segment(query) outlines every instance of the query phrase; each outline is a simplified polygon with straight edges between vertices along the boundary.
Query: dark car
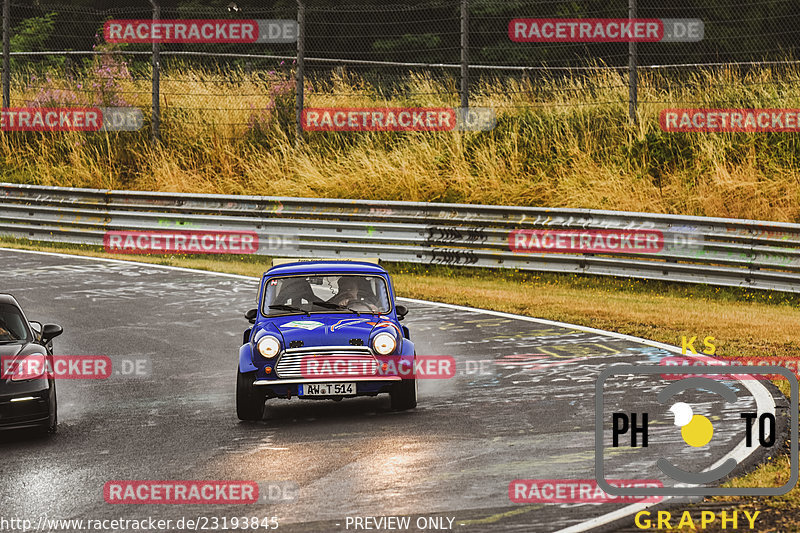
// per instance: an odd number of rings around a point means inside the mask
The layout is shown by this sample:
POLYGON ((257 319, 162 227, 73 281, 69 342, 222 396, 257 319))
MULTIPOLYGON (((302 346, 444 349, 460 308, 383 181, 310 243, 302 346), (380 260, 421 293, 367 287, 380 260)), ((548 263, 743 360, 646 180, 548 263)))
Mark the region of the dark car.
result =
POLYGON ((0 294, 0 429, 25 429, 34 428, 43 433, 55 432, 57 425, 57 404, 55 380, 52 369, 54 368, 52 339, 61 334, 63 330, 60 326, 51 324, 43 326, 37 322, 29 322, 16 299, 12 295, 0 294), (33 373, 31 369, 41 369, 33 373))
POLYGON ((237 413, 241 420, 261 420, 266 400, 270 398, 330 399, 338 401, 348 397, 390 395, 392 408, 398 410, 413 409, 417 404, 417 385, 414 373, 416 354, 408 328, 400 324, 408 311, 403 305, 396 305, 390 275, 379 265, 363 261, 319 260, 276 264, 263 276, 256 307, 245 315, 255 325, 246 331, 240 351, 237 387, 237 413))

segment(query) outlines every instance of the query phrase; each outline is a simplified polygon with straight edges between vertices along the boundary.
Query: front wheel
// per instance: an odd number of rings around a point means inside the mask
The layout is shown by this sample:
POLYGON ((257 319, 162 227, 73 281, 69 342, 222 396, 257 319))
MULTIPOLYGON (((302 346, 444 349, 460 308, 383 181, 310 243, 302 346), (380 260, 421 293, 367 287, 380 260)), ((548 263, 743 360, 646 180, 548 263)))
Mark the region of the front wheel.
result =
POLYGON ((51 381, 50 388, 48 394, 48 420, 41 425, 38 429, 38 433, 43 436, 56 433, 57 431, 58 420, 57 411, 57 398, 56 394, 55 381, 51 381))
POLYGON ((391 400, 391 408, 394 410, 407 410, 415 408, 417 405, 417 383, 416 379, 404 379, 400 382, 395 384, 392 391, 390 392, 391 400))
POLYGON ((236 401, 237 415, 240 420, 247 421, 259 421, 263 418, 265 407, 265 396, 254 384, 256 377, 256 372, 251 372, 243 373, 237 370, 237 380, 236 401))

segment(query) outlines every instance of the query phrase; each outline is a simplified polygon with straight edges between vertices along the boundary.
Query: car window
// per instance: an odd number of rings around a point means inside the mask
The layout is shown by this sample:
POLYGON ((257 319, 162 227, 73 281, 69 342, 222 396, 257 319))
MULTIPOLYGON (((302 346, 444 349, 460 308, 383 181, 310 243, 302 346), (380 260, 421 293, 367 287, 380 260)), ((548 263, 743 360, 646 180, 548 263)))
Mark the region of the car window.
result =
POLYGON ((265 290, 262 311, 264 315, 276 315, 293 314, 301 312, 321 313, 342 312, 351 312, 346 309, 336 309, 335 306, 349 307, 360 312, 387 313, 391 310, 386 284, 382 276, 348 275, 322 275, 281 277, 269 280, 265 290), (278 308, 273 306, 283 306, 278 308))
POLYGON ((25 326, 25 320, 16 307, 9 304, 0 304, 0 343, 19 342, 30 342, 30 330, 25 326))

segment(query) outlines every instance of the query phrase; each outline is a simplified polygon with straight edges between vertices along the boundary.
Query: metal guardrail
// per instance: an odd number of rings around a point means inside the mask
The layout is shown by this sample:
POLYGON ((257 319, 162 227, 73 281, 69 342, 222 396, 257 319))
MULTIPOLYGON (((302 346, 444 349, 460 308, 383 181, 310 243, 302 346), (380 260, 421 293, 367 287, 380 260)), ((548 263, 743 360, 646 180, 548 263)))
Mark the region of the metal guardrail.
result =
POLYGON ((44 241, 102 245, 107 231, 168 231, 172 230, 253 231, 259 236, 258 254, 291 257, 378 257, 386 261, 473 266, 582 274, 595 274, 800 292, 800 224, 761 221, 580 209, 561 209, 410 202, 187 194, 66 188, 0 183, 0 234, 44 241), (511 231, 516 230, 653 230, 663 233, 663 246, 655 253, 525 253, 511 250, 511 231))

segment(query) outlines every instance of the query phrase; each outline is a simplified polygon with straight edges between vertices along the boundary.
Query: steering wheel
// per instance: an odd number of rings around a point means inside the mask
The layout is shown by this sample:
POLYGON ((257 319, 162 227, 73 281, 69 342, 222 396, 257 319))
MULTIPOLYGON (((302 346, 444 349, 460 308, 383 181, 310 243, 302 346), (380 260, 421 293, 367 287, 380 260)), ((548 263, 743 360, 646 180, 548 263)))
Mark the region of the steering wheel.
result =
POLYGON ((362 311, 377 312, 379 307, 375 305, 368 301, 354 301, 350 303, 347 306, 355 310, 362 311))

